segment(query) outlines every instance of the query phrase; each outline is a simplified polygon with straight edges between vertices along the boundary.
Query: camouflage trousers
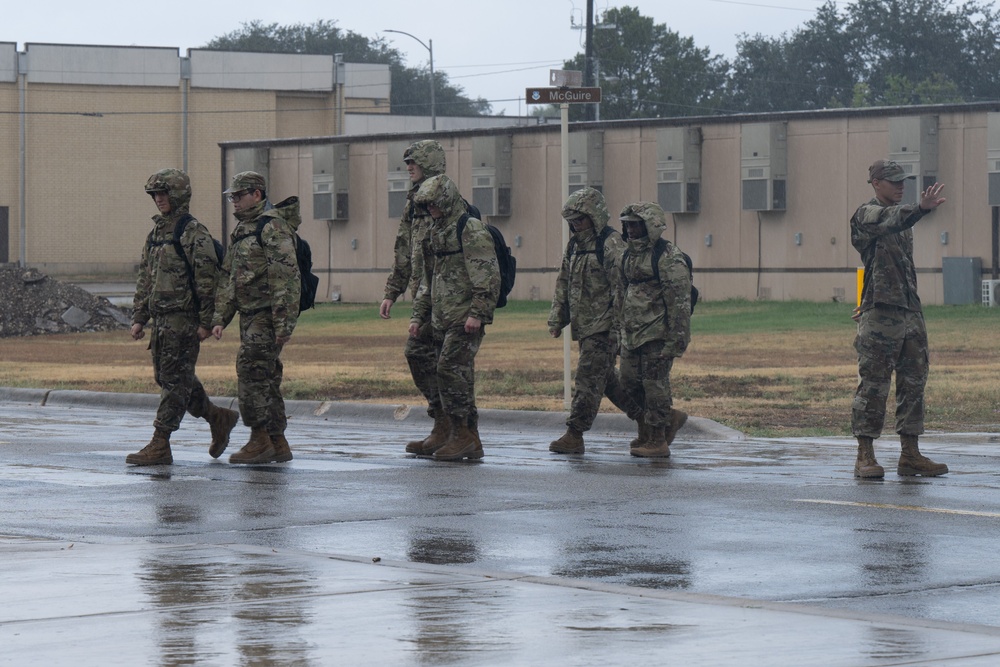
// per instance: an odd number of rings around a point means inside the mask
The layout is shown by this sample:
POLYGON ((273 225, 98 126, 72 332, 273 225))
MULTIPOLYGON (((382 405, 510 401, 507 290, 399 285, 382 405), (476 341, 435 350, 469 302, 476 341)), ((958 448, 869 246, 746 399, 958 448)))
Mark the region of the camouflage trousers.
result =
POLYGON ((438 386, 437 375, 438 349, 434 342, 433 327, 428 323, 421 327, 416 337, 408 336, 404 351, 404 355, 407 361, 414 384, 425 398, 428 404, 428 414, 433 417, 442 407, 438 386))
POLYGON ((275 340, 275 332, 270 310, 240 315, 240 329, 241 343, 236 362, 239 408, 244 424, 250 428, 265 427, 270 434, 284 434, 287 422, 284 403, 280 388, 283 376, 283 366, 279 357, 281 350, 275 340))
POLYGON ((612 342, 607 331, 589 336, 579 341, 579 357, 576 372, 570 416, 566 422, 567 426, 582 432, 588 431, 597 415, 602 397, 607 396, 612 403, 633 420, 637 419, 642 412, 623 387, 616 366, 618 350, 617 343, 612 342))
POLYGON ((621 352, 620 375, 625 390, 634 402, 639 406, 646 425, 652 428, 669 428, 672 403, 670 380, 673 358, 664 354, 665 341, 651 341, 632 351, 623 347, 621 352))
POLYGON ((466 419, 470 427, 478 425, 478 417, 475 401, 475 357, 478 352, 485 334, 485 326, 474 334, 465 333, 464 324, 444 330, 433 330, 433 338, 436 354, 436 379, 440 404, 445 414, 456 419, 466 419))
POLYGON ((924 392, 929 370, 927 333, 922 313, 889 306, 877 306, 861 314, 855 344, 858 355, 859 382, 852 405, 852 431, 855 436, 880 437, 884 425, 887 400, 891 383, 891 376, 895 371, 896 397, 895 430, 898 434, 919 435, 924 432, 924 392))
POLYGON ((179 312, 153 317, 149 346, 151 353, 155 381, 160 388, 160 401, 154 421, 154 428, 172 432, 177 430, 186 411, 196 418, 204 417, 208 408, 209 400, 201 383, 194 372, 200 349, 200 342, 197 335, 197 319, 193 314, 179 312))

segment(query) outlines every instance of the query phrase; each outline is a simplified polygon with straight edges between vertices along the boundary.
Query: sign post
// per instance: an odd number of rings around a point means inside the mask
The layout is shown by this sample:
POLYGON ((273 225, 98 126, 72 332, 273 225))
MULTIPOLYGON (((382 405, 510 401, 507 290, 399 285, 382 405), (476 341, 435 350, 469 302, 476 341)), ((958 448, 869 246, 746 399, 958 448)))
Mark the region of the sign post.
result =
MULTIPOLYGON (((580 87, 582 82, 582 72, 569 70, 550 70, 550 83, 554 87, 540 88, 526 88, 526 104, 559 104, 561 129, 562 197, 569 195, 569 140, 568 135, 569 105, 575 103, 599 103, 601 99, 601 88, 580 87)), ((572 385, 571 352, 571 335, 567 332, 563 337, 564 359, 564 407, 568 412, 571 408, 572 385)), ((563 249, 567 246, 569 239, 568 225, 560 219, 563 249)))

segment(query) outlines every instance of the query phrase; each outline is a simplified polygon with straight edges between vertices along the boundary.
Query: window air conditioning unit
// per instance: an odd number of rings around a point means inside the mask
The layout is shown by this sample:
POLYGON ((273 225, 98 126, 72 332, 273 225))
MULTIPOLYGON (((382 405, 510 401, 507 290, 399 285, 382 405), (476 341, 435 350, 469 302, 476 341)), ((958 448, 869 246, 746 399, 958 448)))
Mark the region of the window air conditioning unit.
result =
POLYGON ((697 213, 700 209, 700 190, 702 133, 699 127, 679 127, 657 130, 657 194, 658 202, 664 211, 675 213, 697 213))
POLYGON ((982 305, 988 307, 995 307, 1000 305, 1000 280, 982 280, 982 305))
POLYGON ((472 138, 472 203, 478 208, 483 216, 510 216, 511 212, 512 163, 511 158, 512 140, 510 135, 492 135, 472 138))
POLYGON ((741 155, 742 209, 753 211, 772 211, 785 210, 787 206, 786 180, 787 176, 787 123, 782 122, 744 124, 741 129, 741 155))
POLYGON ((349 146, 345 144, 318 144, 313 147, 313 220, 348 220, 349 182, 349 146))

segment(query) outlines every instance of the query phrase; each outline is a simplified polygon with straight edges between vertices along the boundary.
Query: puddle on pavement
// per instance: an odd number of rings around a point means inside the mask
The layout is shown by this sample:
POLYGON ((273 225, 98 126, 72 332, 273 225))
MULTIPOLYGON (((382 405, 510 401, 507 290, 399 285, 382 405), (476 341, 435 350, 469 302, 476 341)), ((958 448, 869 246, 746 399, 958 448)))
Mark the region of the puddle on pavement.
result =
POLYGON ((102 473, 69 468, 50 466, 32 466, 16 464, 0 465, 0 481, 17 482, 30 482, 52 484, 77 487, 97 487, 136 484, 146 482, 149 476, 141 476, 116 473, 102 473))

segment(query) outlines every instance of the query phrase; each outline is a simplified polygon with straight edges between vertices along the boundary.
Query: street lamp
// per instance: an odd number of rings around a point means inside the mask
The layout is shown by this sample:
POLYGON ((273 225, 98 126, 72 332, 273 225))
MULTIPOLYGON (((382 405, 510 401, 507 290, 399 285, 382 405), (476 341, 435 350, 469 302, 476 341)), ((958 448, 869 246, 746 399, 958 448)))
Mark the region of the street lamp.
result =
POLYGON ((435 80, 434 73, 432 40, 428 39, 427 45, 421 40, 415 36, 407 32, 396 30, 390 30, 388 29, 383 32, 398 33, 411 37, 429 51, 430 82, 430 102, 431 110, 432 130, 436 130, 436 117, 435 94, 435 80))

